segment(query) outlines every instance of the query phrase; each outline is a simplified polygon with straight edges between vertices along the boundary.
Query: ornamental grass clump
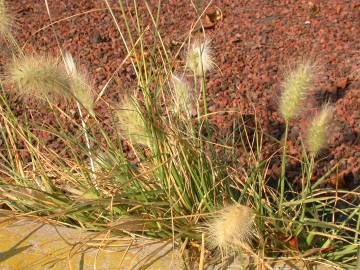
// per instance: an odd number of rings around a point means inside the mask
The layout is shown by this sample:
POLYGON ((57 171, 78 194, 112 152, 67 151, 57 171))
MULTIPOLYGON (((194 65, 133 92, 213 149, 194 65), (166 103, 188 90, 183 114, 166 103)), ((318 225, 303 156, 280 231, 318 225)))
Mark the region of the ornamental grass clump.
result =
POLYGON ((208 40, 201 42, 199 40, 195 40, 191 45, 186 57, 186 64, 189 69, 197 76, 202 76, 206 74, 206 72, 212 69, 214 65, 213 58, 210 45, 210 41, 208 40))
POLYGON ((303 62, 298 65, 294 70, 289 73, 283 84, 283 90, 280 98, 280 102, 279 109, 282 116, 286 122, 290 121, 298 115, 301 110, 301 106, 308 94, 313 82, 315 69, 313 64, 310 62, 303 62))
POLYGON ((222 209, 219 213, 213 220, 209 222, 208 226, 209 240, 209 245, 213 248, 219 248, 225 252, 240 248, 249 242, 251 238, 254 234, 254 227, 255 215, 252 209, 242 205, 237 204, 233 204, 222 209))
POLYGON ((315 117, 312 121, 308 130, 306 134, 305 144, 307 149, 310 154, 314 157, 326 146, 328 137, 328 127, 333 115, 334 109, 331 105, 325 104, 320 111, 315 117))
POLYGON ((68 75, 64 66, 59 63, 56 58, 50 56, 38 55, 25 55, 27 56, 14 57, 7 71, 7 78, 10 83, 14 85, 19 95, 26 97, 34 97, 44 99, 52 97, 64 97, 69 98, 70 91, 72 83, 70 78, 68 75))
POLYGON ((139 144, 150 147, 150 141, 151 135, 149 131, 148 126, 141 111, 140 106, 134 97, 125 96, 124 100, 122 102, 119 107, 119 109, 116 114, 117 118, 118 124, 119 129, 123 131, 125 138, 129 140, 135 144, 139 144))
MULTIPOLYGON (((279 148, 264 152, 265 144, 282 143, 262 129, 254 115, 254 125, 248 123, 234 114, 231 133, 225 134, 207 119, 206 73, 213 65, 208 42, 193 44, 188 54, 185 74, 192 73, 194 79, 188 86, 183 77, 169 78, 169 74, 177 65, 178 53, 172 56, 172 50, 166 48, 155 20, 154 27, 144 28, 141 18, 127 12, 120 2, 123 23, 127 25, 129 37, 123 39, 127 55, 117 71, 107 76, 109 80, 98 95, 99 106, 111 112, 115 108, 105 101, 113 95, 103 99, 99 98, 124 78, 116 78, 129 60, 134 68, 133 72, 126 69, 130 83, 139 91, 137 96, 126 96, 116 107, 117 129, 121 131, 121 136, 110 124, 104 111, 98 116, 83 115, 80 104, 92 110, 93 99, 80 97, 78 92, 87 94, 90 89, 86 82, 86 77, 78 68, 70 55, 64 55, 64 62, 58 63, 55 58, 45 63, 23 63, 28 57, 18 57, 12 81, 26 96, 39 96, 43 98, 52 95, 76 99, 79 115, 75 118, 72 110, 64 110, 59 106, 51 106, 50 111, 55 119, 48 124, 25 110, 21 112, 21 118, 17 120, 18 111, 14 111, 6 87, 2 87, 0 98, 0 146, 0 159, 2 179, 0 183, 0 205, 10 208, 22 215, 32 213, 60 223, 106 233, 106 241, 91 241, 91 245, 105 246, 122 236, 121 245, 147 246, 152 243, 159 244, 155 252, 135 262, 137 269, 146 269, 166 252, 178 250, 187 269, 233 268, 234 256, 245 254, 249 262, 248 268, 273 269, 268 265, 278 261, 288 261, 297 257, 311 267, 314 262, 339 266, 338 269, 354 269, 359 243, 359 192, 346 190, 326 190, 328 176, 337 169, 337 165, 313 182, 314 156, 309 160, 306 154, 303 161, 296 158, 289 164, 285 161, 292 158, 286 150, 289 121, 298 115, 300 106, 313 81, 313 66, 307 63, 301 65, 286 79, 282 103, 293 107, 282 111, 286 122, 280 179, 276 179, 279 156, 279 148), (152 28, 158 42, 145 43, 152 28), (197 116, 184 114, 192 105, 197 105, 197 116), (294 89, 301 90, 296 94, 298 102, 292 101, 294 89), (349 202, 347 207, 338 207, 339 203, 349 202), (47 66, 51 67, 54 74, 45 72, 47 66), (304 185, 299 193, 299 179, 304 185), (201 98, 205 105, 200 107, 201 98), (310 73, 311 79, 304 75, 310 73)), ((153 9, 145 3, 152 18, 153 9)), ((114 14, 114 22, 117 26, 119 22, 114 14)), ((109 13, 115 14, 112 9, 109 3, 109 13)), ((312 153, 319 152, 314 146, 312 153)), ((37 61, 40 57, 31 56, 37 61)))

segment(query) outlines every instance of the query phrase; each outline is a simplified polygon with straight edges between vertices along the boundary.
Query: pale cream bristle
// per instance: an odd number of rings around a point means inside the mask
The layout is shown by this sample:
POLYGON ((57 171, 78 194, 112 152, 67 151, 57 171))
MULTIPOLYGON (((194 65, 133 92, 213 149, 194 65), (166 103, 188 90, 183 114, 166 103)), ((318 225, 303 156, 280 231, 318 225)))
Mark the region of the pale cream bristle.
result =
POLYGON ((255 216, 254 212, 250 208, 238 204, 234 204, 223 209, 217 214, 215 218, 208 223, 209 245, 213 248, 219 248, 224 251, 232 250, 240 247, 248 243, 251 238, 254 234, 255 216))
POLYGON ((195 103, 195 93, 193 93, 189 84, 184 78, 177 76, 173 74, 171 78, 172 88, 172 95, 173 99, 172 110, 176 113, 180 113, 184 112, 188 114, 190 114, 195 103))
POLYGON ((18 94, 28 97, 46 98, 53 97, 61 97, 70 98, 71 81, 64 67, 54 58, 50 56, 38 55, 27 55, 20 57, 14 57, 7 70, 7 80, 15 86, 18 94))
POLYGON ((13 23, 13 19, 8 9, 7 5, 4 0, 0 0, 0 35, 6 37, 11 34, 11 31, 13 23))
POLYGON ((126 96, 122 102, 116 116, 117 116, 118 124, 120 130, 124 132, 125 137, 135 144, 140 144, 145 145, 150 147, 151 140, 151 136, 145 121, 144 117, 141 112, 139 105, 135 98, 126 96))
POLYGON ((194 72, 194 74, 198 76, 202 76, 206 74, 206 72, 207 72, 213 68, 214 64, 209 40, 206 40, 202 42, 198 41, 200 40, 195 40, 191 45, 190 49, 187 53, 186 62, 187 67, 194 72))
POLYGON ((68 73, 71 78, 71 92, 73 96, 89 113, 93 114, 93 98, 91 94, 92 90, 88 82, 87 77, 84 73, 79 71, 71 54, 69 53, 65 53, 64 62, 68 73))
POLYGON ((322 109, 315 117, 312 121, 306 135, 306 139, 305 144, 309 153, 315 157, 323 147, 324 148, 327 144, 328 134, 328 127, 330 122, 333 115, 334 109, 331 105, 325 104, 322 109))
POLYGON ((290 72, 283 84, 283 90, 280 99, 280 107, 279 105, 280 112, 285 121, 289 121, 296 117, 300 113, 302 104, 308 94, 313 82, 315 69, 313 64, 309 62, 303 62, 298 65, 294 70, 290 72))

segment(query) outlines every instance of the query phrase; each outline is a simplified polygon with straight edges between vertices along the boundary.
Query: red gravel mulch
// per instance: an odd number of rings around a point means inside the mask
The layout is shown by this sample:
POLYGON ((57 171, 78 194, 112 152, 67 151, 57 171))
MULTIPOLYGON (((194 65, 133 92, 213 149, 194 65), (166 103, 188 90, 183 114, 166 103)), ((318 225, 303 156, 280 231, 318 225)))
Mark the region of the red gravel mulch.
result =
MULTIPOLYGON (((208 103, 210 112, 222 110, 238 110, 245 115, 253 114, 255 109, 256 115, 264 130, 279 140, 284 132, 284 124, 277 110, 277 100, 281 87, 280 85, 288 66, 305 56, 315 56, 322 68, 314 96, 308 110, 296 123, 292 123, 289 146, 291 155, 299 155, 299 132, 320 104, 330 100, 337 107, 328 150, 322 154, 314 177, 321 175, 340 161, 339 176, 331 179, 343 180, 337 183, 349 188, 360 185, 360 77, 356 75, 360 67, 360 2, 356 0, 329 0, 325 1, 285 0, 278 1, 266 0, 213 0, 203 19, 207 36, 211 39, 218 68, 208 73, 208 103)), ((55 24, 54 29, 63 48, 73 54, 88 71, 98 93, 125 57, 126 51, 120 39, 119 34, 106 7, 105 0, 48 0, 53 22, 70 16, 74 16, 55 24)), ((16 36, 22 45, 26 41, 25 49, 30 52, 34 51, 58 53, 58 49, 52 28, 47 26, 50 21, 44 1, 28 0, 8 1, 17 20, 16 36)), ((175 50, 186 37, 197 16, 191 1, 183 0, 162 1, 160 21, 160 30, 167 46, 175 50)), ((129 62, 117 72, 117 76, 104 96, 110 100, 117 100, 120 88, 122 92, 130 87, 135 75, 129 62)), ((221 128, 231 128, 235 114, 222 113, 211 120, 221 128)), ((143 1, 139 1, 139 13, 145 25, 152 25, 143 1)), ((125 32, 125 27, 120 17, 118 1, 109 1, 118 18, 121 29, 125 32)), ((41 119, 46 118, 46 111, 33 103, 34 117, 41 119)), ((273 153, 276 148, 270 141, 265 140, 264 155, 273 153)), ((13 107, 21 114, 25 106, 20 101, 14 99, 13 107)), ((97 113, 105 118, 108 113, 105 107, 100 104, 96 109, 97 113)), ((151 0, 149 5, 155 13, 158 0, 151 0)), ((278 165, 275 161, 270 171, 275 175, 278 171, 278 165)), ((60 147, 48 137, 50 146, 60 147)), ((129 7, 126 12, 134 14, 134 7, 129 7)), ((201 34, 199 29, 195 34, 201 34)))

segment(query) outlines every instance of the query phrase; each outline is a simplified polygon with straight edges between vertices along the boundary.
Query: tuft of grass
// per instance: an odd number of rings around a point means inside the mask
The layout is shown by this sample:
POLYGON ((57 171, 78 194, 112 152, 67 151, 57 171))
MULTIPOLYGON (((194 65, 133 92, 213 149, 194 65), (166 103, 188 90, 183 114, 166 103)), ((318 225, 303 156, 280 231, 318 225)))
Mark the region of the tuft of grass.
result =
POLYGON ((314 79, 315 70, 315 66, 311 61, 306 61, 298 64, 296 68, 289 72, 283 83, 279 106, 280 113, 285 121, 285 126, 284 139, 282 148, 281 165, 281 175, 279 181, 278 187, 280 190, 280 201, 279 199, 280 217, 282 214, 282 204, 284 199, 285 187, 286 162, 287 160, 287 144, 289 128, 289 121, 295 118, 302 110, 301 106, 308 95, 313 83, 314 79))
MULTIPOLYGON (((126 12, 126 1, 119 1, 122 18, 118 19, 107 0, 107 7, 122 40, 136 75, 135 84, 143 99, 141 103, 133 96, 125 95, 125 99, 115 105, 117 121, 104 123, 94 115, 90 124, 81 114, 79 119, 55 106, 49 106, 56 125, 45 125, 26 115, 19 121, 9 103, 7 87, 1 84, 0 105, 0 146, 0 201, 16 213, 34 213, 70 226, 79 226, 95 231, 105 231, 124 236, 155 238, 180 248, 184 257, 188 253, 198 260, 200 268, 221 264, 224 269, 234 256, 245 251, 258 268, 266 267, 274 261, 296 259, 303 261, 309 269, 315 263, 322 263, 338 269, 355 269, 359 245, 360 214, 358 190, 334 190, 322 184, 337 169, 336 165, 313 182, 314 154, 309 161, 305 150, 303 158, 297 160, 300 168, 298 173, 302 186, 285 177, 289 155, 286 150, 288 123, 297 113, 292 112, 286 116, 285 144, 281 144, 263 131, 257 121, 250 133, 246 123, 234 123, 232 133, 225 138, 202 132, 202 116, 206 117, 206 80, 204 75, 214 63, 207 43, 193 44, 185 61, 193 74, 194 92, 201 92, 204 103, 204 115, 200 114, 199 97, 190 102, 186 97, 192 90, 181 83, 176 90, 167 87, 171 73, 178 74, 177 55, 173 55, 165 46, 158 25, 160 2, 155 14, 145 1, 146 8, 153 24, 153 44, 147 44, 143 33, 150 34, 150 27, 144 29, 135 0, 133 12, 126 12), (277 153, 282 150, 282 171, 278 188, 274 187, 274 180, 268 176, 269 167, 278 160, 277 153), (178 117, 173 107, 186 107, 198 105, 198 117, 178 117), (278 144, 278 150, 268 156, 263 152, 264 137, 278 144), (39 135, 39 131, 55 138, 62 148, 53 150, 39 135), (78 132, 68 132, 65 127, 70 123, 78 132), (124 137, 128 142, 129 149, 124 148, 124 137), (121 30, 120 20, 127 30, 121 30), (218 251, 226 250, 233 251, 227 254, 218 251), (175 101, 168 103, 171 94, 175 101), (138 144, 145 146, 139 150, 138 144), (251 246, 246 244, 251 238, 251 246)), ((17 56, 9 73, 12 83, 25 95, 46 98, 54 95, 74 98, 85 107, 92 108, 76 91, 87 93, 86 78, 69 55, 65 57, 66 66, 49 57, 33 56, 17 56), (80 87, 73 79, 80 75, 80 87)), ((312 87, 308 74, 312 68, 301 64, 285 81, 288 91, 281 99, 289 99, 296 106, 303 100, 305 89, 312 87), (292 99, 291 92, 297 92, 296 103, 292 99)), ((194 269, 193 260, 188 259, 189 269, 194 269)), ((212 131, 211 123, 207 122, 207 131, 212 131)), ((115 110, 110 104, 109 111, 115 110)))

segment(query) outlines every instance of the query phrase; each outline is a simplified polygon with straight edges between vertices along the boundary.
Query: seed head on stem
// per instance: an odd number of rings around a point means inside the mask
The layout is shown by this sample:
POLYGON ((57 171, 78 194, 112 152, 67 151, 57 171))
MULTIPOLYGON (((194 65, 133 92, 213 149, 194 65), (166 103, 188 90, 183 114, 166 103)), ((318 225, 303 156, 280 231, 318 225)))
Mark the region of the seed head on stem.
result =
POLYGON ((302 103, 307 96, 311 87, 314 77, 314 65, 309 62, 303 62, 298 65, 294 70, 289 73, 283 84, 283 90, 280 98, 280 102, 279 109, 282 116, 286 122, 291 120, 296 117, 301 110, 302 103))
POLYGON ((91 88, 86 77, 87 77, 85 73, 79 71, 71 54, 67 52, 64 57, 64 62, 68 73, 71 78, 71 92, 73 96, 89 113, 93 114, 93 98, 91 94, 91 88))
POLYGON ((13 18, 10 13, 8 9, 7 5, 4 0, 0 0, 0 34, 1 36, 6 37, 9 35, 11 35, 11 31, 13 24, 13 18))
POLYGON ((306 134, 305 144, 309 153, 313 156, 317 155, 321 149, 325 147, 327 143, 328 133, 328 127, 333 115, 334 109, 331 105, 325 104, 320 111, 315 117, 312 121, 308 130, 306 134))
POLYGON ((172 106, 173 106, 172 110, 176 113, 190 113, 194 104, 195 94, 192 90, 188 82, 183 78, 179 76, 173 75, 171 77, 172 91, 172 95, 173 101, 172 106))
POLYGON ((132 143, 145 145, 146 146, 150 146, 150 142, 151 134, 150 134, 146 123, 143 115, 141 112, 140 107, 138 103, 134 97, 126 96, 120 105, 120 107, 117 113, 117 117, 119 129, 123 131, 126 138, 130 140, 132 143))
POLYGON ((209 241, 210 245, 214 248, 216 247, 222 250, 227 251, 248 243, 254 233, 254 223, 255 215, 253 211, 249 208, 245 206, 236 204, 223 208, 213 220, 209 222, 208 226, 209 236, 209 241))
POLYGON ((67 73, 65 68, 54 57, 42 55, 24 55, 19 57, 14 57, 8 67, 7 76, 8 81, 14 85, 19 95, 27 97, 34 97, 43 99, 55 97, 60 97, 71 98, 71 80, 67 73))
POLYGON ((190 70, 192 70, 195 75, 199 76, 203 76, 208 71, 212 69, 214 65, 212 53, 209 40, 206 40, 202 42, 198 41, 200 40, 196 40, 191 44, 190 48, 187 53, 186 60, 187 68, 188 66, 190 70))

